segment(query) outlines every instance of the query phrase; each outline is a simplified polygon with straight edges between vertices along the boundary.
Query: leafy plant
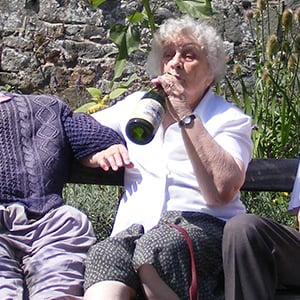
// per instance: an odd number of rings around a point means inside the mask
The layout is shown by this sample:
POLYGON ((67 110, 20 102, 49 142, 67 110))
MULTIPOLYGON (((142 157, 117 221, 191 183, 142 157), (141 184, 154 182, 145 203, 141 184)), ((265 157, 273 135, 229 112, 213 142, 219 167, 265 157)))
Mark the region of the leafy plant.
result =
POLYGON ((186 13, 192 16, 192 17, 201 19, 202 18, 206 18, 212 15, 213 15, 214 11, 210 0, 203 1, 199 0, 175 0, 175 2, 179 9, 182 13, 186 13))
MULTIPOLYGON (((253 44, 253 56, 255 69, 248 72, 248 64, 241 61, 237 62, 233 69, 234 79, 226 78, 226 87, 233 101, 248 114, 253 117, 253 127, 254 157, 270 157, 274 158, 285 157, 297 158, 299 152, 300 138, 300 38, 299 32, 300 7, 294 12, 283 7, 284 3, 279 2, 274 11, 269 1, 257 1, 256 9, 252 10, 247 10, 246 14, 252 34, 253 44), (270 25, 274 18, 279 21, 274 31, 270 25), (247 84, 248 75, 254 75, 254 83, 247 84)), ((285 193, 263 193, 251 194, 243 192, 243 199, 249 212, 269 217, 287 225, 296 227, 295 219, 287 213, 287 205, 290 195, 285 193)))
MULTIPOLYGON (((108 54, 115 56, 114 74, 110 84, 111 92, 107 95, 102 95, 101 89, 87 88, 92 97, 92 101, 78 108, 77 111, 82 111, 95 112, 96 110, 104 108, 110 101, 115 99, 128 91, 131 84, 139 79, 139 77, 136 73, 132 75, 126 83, 122 83, 120 79, 122 76, 130 56, 134 51, 140 50, 141 40, 141 32, 146 30, 147 34, 147 39, 150 40, 156 30, 157 26, 154 19, 155 11, 160 7, 157 5, 150 5, 150 0, 142 0, 142 7, 141 11, 136 11, 125 18, 124 22, 112 25, 109 31, 109 37, 116 47, 116 50, 108 54)), ((175 3, 180 11, 191 15, 197 18, 202 18, 211 16, 213 12, 211 0, 201 1, 203 0, 175 0, 175 3)), ((105 2, 104 0, 88 0, 95 9, 105 2)))
POLYGON ((82 112, 93 113, 106 107, 110 104, 112 100, 114 100, 118 98, 123 94, 128 91, 129 88, 132 83, 133 82, 138 79, 138 75, 134 73, 126 82, 122 82, 118 84, 116 88, 112 90, 109 94, 103 96, 102 93, 102 89, 93 87, 87 88, 87 90, 91 96, 91 101, 83 105, 76 109, 75 108, 75 112, 82 112))
POLYGON ((275 12, 278 20, 278 24, 276 32, 272 32, 270 25, 272 15, 270 14, 271 8, 268 1, 263 1, 265 5, 261 5, 262 1, 258 1, 256 10, 246 12, 248 19, 252 34, 254 49, 255 71, 254 69, 255 84, 248 87, 244 79, 249 75, 245 71, 247 68, 240 63, 236 64, 233 71, 239 84, 238 87, 234 85, 233 80, 226 78, 227 86, 234 102, 248 114, 253 117, 253 130, 254 152, 254 157, 296 157, 299 151, 300 137, 300 77, 299 73, 300 63, 300 50, 299 20, 300 8, 294 13, 289 9, 284 9, 281 14, 282 4, 278 4, 277 9, 275 12))
MULTIPOLYGON (((110 30, 110 37, 117 47, 118 51, 114 72, 114 80, 121 77, 125 67, 126 61, 131 53, 139 49, 141 32, 145 28, 149 29, 150 33, 150 40, 157 27, 154 18, 155 11, 160 7, 153 5, 152 7, 149 0, 142 0, 142 12, 136 12, 126 17, 124 24, 126 25, 118 24, 113 25, 110 30)), ((175 2, 181 12, 189 14, 197 18, 202 18, 210 16, 213 14, 212 4, 210 0, 201 1, 203 0, 175 0, 175 2)))

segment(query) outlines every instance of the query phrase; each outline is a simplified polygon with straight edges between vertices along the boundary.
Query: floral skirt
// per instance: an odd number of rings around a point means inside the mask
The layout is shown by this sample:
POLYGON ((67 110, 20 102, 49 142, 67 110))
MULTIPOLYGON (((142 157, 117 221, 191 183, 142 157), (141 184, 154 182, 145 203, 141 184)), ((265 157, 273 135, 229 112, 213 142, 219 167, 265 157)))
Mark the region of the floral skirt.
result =
POLYGON ((142 264, 151 264, 155 268, 159 275, 164 281, 178 296, 182 300, 188 300, 191 281, 191 275, 190 252, 186 241, 181 233, 169 224, 176 224, 184 228, 192 241, 197 274, 197 281, 199 300, 224 300, 223 283, 222 252, 221 248, 223 229, 226 222, 209 215, 196 212, 189 212, 169 211, 164 214, 156 227, 145 233, 142 225, 133 225, 126 230, 112 237, 107 238, 91 247, 86 264, 85 281, 85 289, 100 281, 113 280, 122 282, 133 288, 141 294, 141 287, 137 271, 142 264))

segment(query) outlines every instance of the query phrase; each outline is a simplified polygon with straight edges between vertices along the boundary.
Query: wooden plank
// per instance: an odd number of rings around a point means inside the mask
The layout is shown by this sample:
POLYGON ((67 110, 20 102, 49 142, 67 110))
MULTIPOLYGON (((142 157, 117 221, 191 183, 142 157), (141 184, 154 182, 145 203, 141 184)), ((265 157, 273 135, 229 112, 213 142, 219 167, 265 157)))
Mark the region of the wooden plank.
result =
POLYGON ((250 163, 248 168, 245 182, 241 190, 254 191, 272 191, 291 192, 293 187, 296 175, 298 164, 298 159, 253 159, 250 163))
POLYGON ((70 176, 68 180, 69 183, 86 184, 109 185, 116 185, 123 186, 123 179, 124 167, 115 172, 110 169, 109 171, 105 171, 100 168, 89 168, 82 165, 78 162, 74 161, 71 168, 70 172, 70 176))
MULTIPOLYGON (((250 163, 248 168, 245 182, 242 188, 243 190, 254 191, 285 191, 289 192, 292 190, 296 174, 298 163, 298 159, 253 159, 250 163)), ((70 172, 70 177, 68 182, 73 183, 95 184, 104 185, 123 185, 123 169, 117 172, 111 171, 106 172, 99 168, 95 169, 85 167, 75 161, 70 172)))

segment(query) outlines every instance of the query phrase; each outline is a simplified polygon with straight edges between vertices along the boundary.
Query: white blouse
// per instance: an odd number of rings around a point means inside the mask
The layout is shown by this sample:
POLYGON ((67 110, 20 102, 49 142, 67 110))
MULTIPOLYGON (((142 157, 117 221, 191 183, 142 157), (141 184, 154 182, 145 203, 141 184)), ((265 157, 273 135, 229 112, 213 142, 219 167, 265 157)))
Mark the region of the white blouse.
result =
MULTIPOLYGON (((125 126, 135 105, 145 92, 135 92, 109 108, 95 113, 93 117, 101 123, 114 129, 126 139, 130 159, 134 164, 134 168, 125 170, 125 192, 120 202, 112 234, 112 236, 133 224, 142 224, 147 231, 157 224, 163 212, 171 210, 203 212, 224 220, 228 219, 237 214, 245 212, 245 208, 240 199, 240 192, 236 194, 230 203, 221 207, 212 207, 208 206, 199 190, 197 180, 194 174, 192 165, 186 151, 179 126, 175 123, 168 127, 164 135, 161 125, 153 140, 147 145, 136 145, 128 139, 125 132, 125 126)), ((194 111, 195 115, 202 120, 205 127, 213 138, 228 152, 234 157, 240 159, 247 166, 251 158, 252 147, 251 134, 251 118, 238 109, 235 105, 229 103, 224 99, 209 90, 194 111)))

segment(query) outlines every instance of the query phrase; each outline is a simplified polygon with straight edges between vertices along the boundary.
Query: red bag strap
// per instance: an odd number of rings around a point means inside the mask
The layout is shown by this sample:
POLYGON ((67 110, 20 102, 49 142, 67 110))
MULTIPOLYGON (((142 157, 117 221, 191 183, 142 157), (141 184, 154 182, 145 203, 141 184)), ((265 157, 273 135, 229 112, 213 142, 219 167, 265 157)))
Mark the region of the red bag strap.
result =
POLYGON ((178 230, 183 236, 186 242, 190 253, 191 265, 192 278, 189 290, 189 296, 190 300, 199 300, 198 292, 197 287, 197 275, 194 257, 194 254, 192 242, 186 230, 180 226, 176 224, 170 224, 170 226, 178 230))

